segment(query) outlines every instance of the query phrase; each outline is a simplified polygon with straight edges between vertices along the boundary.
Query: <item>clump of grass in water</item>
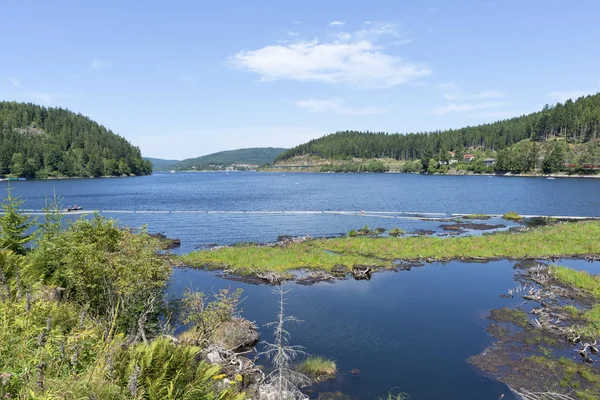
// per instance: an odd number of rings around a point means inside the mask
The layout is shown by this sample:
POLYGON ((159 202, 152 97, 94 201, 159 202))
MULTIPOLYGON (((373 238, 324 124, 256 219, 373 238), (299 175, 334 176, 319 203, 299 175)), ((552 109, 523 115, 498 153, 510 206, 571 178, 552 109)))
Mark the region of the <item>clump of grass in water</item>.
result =
POLYGON ((353 229, 349 231, 348 236, 351 237, 356 237, 357 235, 357 231, 353 229))
POLYGON ((301 372, 314 378, 315 380, 320 381, 328 379, 335 377, 337 371, 337 367, 335 361, 323 357, 317 356, 310 356, 297 366, 297 370, 301 372))
POLYGON ((515 212, 508 212, 503 215, 503 219, 513 221, 520 221, 524 218, 515 212))
POLYGON ((406 232, 403 230, 398 228, 394 228, 388 231, 388 235, 395 237, 403 235, 406 232))

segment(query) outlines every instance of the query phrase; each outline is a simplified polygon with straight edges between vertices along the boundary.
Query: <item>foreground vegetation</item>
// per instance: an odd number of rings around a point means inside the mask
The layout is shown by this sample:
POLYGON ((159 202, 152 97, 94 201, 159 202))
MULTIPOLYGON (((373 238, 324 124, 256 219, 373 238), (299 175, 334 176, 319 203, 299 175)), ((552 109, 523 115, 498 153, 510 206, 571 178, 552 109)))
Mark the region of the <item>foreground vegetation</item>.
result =
POLYGON ((152 173, 152 163, 143 160, 139 149, 131 145, 127 140, 88 118, 61 108, 47 108, 28 103, 0 102, 0 176, 47 178, 52 177, 75 177, 137 175, 144 175, 152 173))
POLYGON ((199 293, 189 295, 185 302, 174 302, 167 297, 165 289, 171 274, 171 267, 159 252, 161 244, 143 229, 135 232, 118 228, 115 222, 96 215, 91 219, 80 219, 64 225, 57 205, 48 208, 45 220, 32 236, 25 234, 34 221, 19 213, 20 201, 12 197, 9 191, 0 220, 0 398, 8 399, 242 399, 243 376, 226 383, 219 367, 205 363, 200 355, 206 346, 205 337, 210 337, 211 329, 232 320, 239 295, 222 291, 214 300, 199 293), (189 325, 193 340, 181 341, 170 336, 181 319, 189 325))
POLYGON ((189 266, 220 268, 234 268, 243 273, 259 270, 284 271, 297 268, 313 268, 329 270, 339 263, 347 266, 362 265, 377 266, 387 268, 392 266, 394 260, 443 260, 465 258, 491 259, 496 258, 519 258, 587 255, 592 254, 600 254, 600 221, 587 221, 574 223, 565 223, 542 227, 521 233, 498 233, 490 235, 446 238, 428 237, 388 237, 384 238, 362 237, 350 237, 330 239, 317 239, 277 246, 243 245, 198 251, 182 256, 181 261, 189 266))

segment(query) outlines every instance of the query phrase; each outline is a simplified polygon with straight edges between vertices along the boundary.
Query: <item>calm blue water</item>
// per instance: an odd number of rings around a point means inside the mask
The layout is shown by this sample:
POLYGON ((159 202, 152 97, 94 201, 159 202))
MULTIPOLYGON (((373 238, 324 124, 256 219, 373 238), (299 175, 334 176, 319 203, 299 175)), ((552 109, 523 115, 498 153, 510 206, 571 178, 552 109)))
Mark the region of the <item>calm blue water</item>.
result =
MULTIPOLYGON (((12 182, 15 194, 26 199, 26 209, 40 209, 55 190, 66 205, 76 203, 88 210, 98 210, 128 226, 148 225, 149 229, 182 239, 182 253, 207 244, 226 244, 244 241, 273 241, 280 235, 303 235, 324 236, 340 234, 363 226, 441 231, 439 222, 425 222, 397 212, 428 213, 499 213, 514 211, 523 214, 600 216, 600 179, 562 179, 431 176, 386 174, 182 173, 118 179, 86 179, 12 182), (365 214, 343 215, 320 213, 324 211, 355 211, 365 210, 365 214), (312 214, 286 213, 281 211, 318 211, 312 214)), ((359 399, 373 399, 391 390, 410 393, 412 399, 484 399, 513 398, 503 385, 484 376, 465 362, 467 358, 480 352, 492 342, 486 331, 488 313, 491 308, 518 305, 519 299, 502 299, 497 296, 515 285, 511 261, 500 261, 484 264, 454 262, 429 265, 406 272, 374 274, 372 281, 345 281, 304 286, 290 284, 292 291, 288 296, 288 311, 306 322, 290 328, 294 343, 305 346, 308 352, 336 359, 340 372, 337 380, 318 387, 318 391, 340 391, 359 399), (361 370, 357 377, 348 372, 353 369, 361 370)), ((170 291, 179 297, 188 286, 208 293, 227 286, 243 288, 246 296, 244 316, 261 325, 275 318, 277 299, 266 285, 258 286, 224 280, 209 272, 178 268, 174 274, 170 291)), ((600 272, 600 265, 566 260, 563 264, 600 272)), ((270 339, 270 332, 261 327, 263 338, 270 339)), ((490 219, 488 223, 508 223, 490 219)))
MULTIPOLYGON (((518 305, 522 299, 502 299, 497 296, 515 286, 512 267, 514 263, 501 261, 485 264, 453 262, 446 264, 434 264, 404 272, 388 272, 373 275, 371 282, 350 280, 333 283, 321 283, 311 286, 288 284, 287 311, 305 322, 289 327, 293 343, 305 346, 308 352, 335 359, 340 372, 338 380, 322 385, 319 389, 326 391, 340 391, 359 399, 372 399, 386 395, 389 390, 407 392, 414 399, 449 399, 466 400, 497 399, 504 393, 506 399, 514 398, 504 385, 483 376, 466 362, 467 358, 484 350, 492 342, 486 331, 488 313, 491 308, 518 305), (349 372, 353 369, 361 369, 357 377, 349 372)), ((175 271, 171 288, 173 294, 179 294, 189 287, 209 292, 227 287, 243 289, 246 299, 243 306, 244 316, 262 325, 275 319, 278 297, 272 294, 268 286, 247 284, 220 279, 210 272, 186 269, 175 271)), ((270 328, 260 327, 262 339, 272 340, 270 328)))
MULTIPOLYGON (((101 210, 106 216, 119 219, 123 225, 134 226, 147 225, 151 231, 182 239, 181 252, 188 252, 204 245, 255 241, 263 242, 276 240, 278 235, 300 235, 325 236, 342 234, 363 226, 391 228, 398 227, 408 232, 422 228, 441 233, 440 222, 425 222, 412 217, 391 212, 434 213, 443 216, 452 213, 503 213, 513 211, 523 214, 600 216, 600 179, 557 179, 472 176, 432 176, 399 174, 217 173, 179 173, 130 178, 13 182, 14 192, 27 200, 24 208, 41 210, 47 197, 52 197, 54 191, 63 198, 65 205, 78 204, 89 210, 101 210), (284 214, 283 211, 354 211, 355 215, 309 214, 284 214), (372 210, 389 214, 372 214, 372 210)), ((503 220, 487 220, 491 224, 513 225, 503 220)))

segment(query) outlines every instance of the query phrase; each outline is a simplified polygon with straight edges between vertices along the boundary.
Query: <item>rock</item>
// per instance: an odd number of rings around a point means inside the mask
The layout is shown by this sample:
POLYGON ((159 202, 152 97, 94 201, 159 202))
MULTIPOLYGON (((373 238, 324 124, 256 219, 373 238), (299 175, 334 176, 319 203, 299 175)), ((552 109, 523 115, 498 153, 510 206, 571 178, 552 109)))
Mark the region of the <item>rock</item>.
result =
POLYGON ((257 273, 255 274, 258 278, 267 283, 275 285, 282 283, 285 279, 286 278, 282 275, 274 272, 266 272, 264 273, 257 273))
POLYGON ((179 247, 181 244, 181 240, 179 239, 172 239, 161 233, 156 233, 148 235, 159 240, 164 250, 168 250, 179 247))
POLYGON ((349 269, 346 265, 342 264, 335 264, 333 268, 332 266, 331 272, 334 274, 339 275, 343 275, 345 276, 348 272, 349 274, 349 269))
POLYGON ((334 276, 324 271, 316 270, 318 271, 312 271, 305 276, 301 278, 296 281, 297 284, 306 285, 311 285, 318 282, 329 281, 336 279, 334 276))
POLYGON ((260 336, 256 329, 256 325, 252 322, 242 318, 234 318, 233 320, 222 323, 213 334, 211 338, 212 342, 226 349, 229 349, 233 351, 244 351, 253 348, 259 340, 260 336))
POLYGON ((370 280, 372 270, 370 266, 362 265, 354 265, 352 270, 352 274, 355 280, 370 280))

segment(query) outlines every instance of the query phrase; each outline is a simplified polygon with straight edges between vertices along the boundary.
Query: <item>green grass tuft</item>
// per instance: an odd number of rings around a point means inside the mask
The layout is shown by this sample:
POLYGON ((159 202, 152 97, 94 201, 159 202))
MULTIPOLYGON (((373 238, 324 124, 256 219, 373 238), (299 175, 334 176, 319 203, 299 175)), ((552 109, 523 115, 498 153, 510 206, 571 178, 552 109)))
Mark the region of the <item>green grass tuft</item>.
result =
POLYGON ((404 230, 397 228, 393 228, 388 231, 388 235, 395 237, 403 235, 405 232, 404 230))
POLYGON ((503 215, 503 219, 507 220, 516 221, 520 221, 524 218, 515 212, 508 212, 503 215))
POLYGON ((318 356, 310 356, 303 361, 303 362, 299 364, 297 368, 299 372, 303 373, 310 376, 319 381, 329 379, 335 377, 337 371, 337 367, 335 361, 318 356))
MULTIPOLYGON (((551 266, 551 274, 559 281, 566 284, 574 286, 587 292, 600 299, 600 278, 596 275, 591 275, 585 271, 579 271, 564 267, 558 266, 551 266)), ((600 309, 598 314, 600 317, 600 309)))

